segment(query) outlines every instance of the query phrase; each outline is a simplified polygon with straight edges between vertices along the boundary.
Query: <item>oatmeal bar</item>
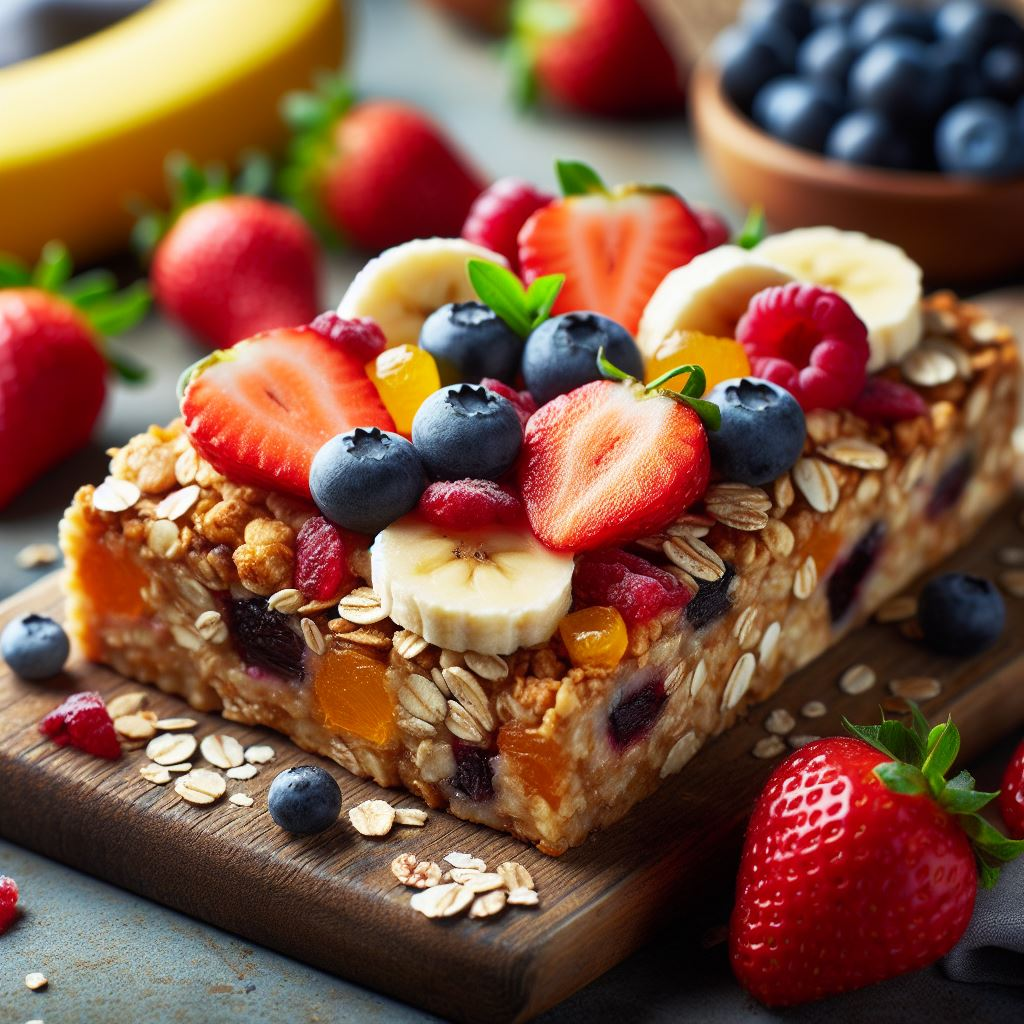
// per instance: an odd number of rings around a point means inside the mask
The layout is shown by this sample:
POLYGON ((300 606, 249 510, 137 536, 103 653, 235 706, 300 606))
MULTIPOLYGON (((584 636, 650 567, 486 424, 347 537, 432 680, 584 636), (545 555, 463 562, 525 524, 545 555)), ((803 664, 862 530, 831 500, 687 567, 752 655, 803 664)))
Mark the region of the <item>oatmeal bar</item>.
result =
POLYGON ((359 547, 347 556, 353 582, 326 601, 308 602, 294 586, 296 534, 316 510, 299 500, 227 480, 196 454, 179 421, 136 437, 114 454, 107 482, 79 489, 62 523, 71 629, 89 657, 233 720, 276 728, 307 748, 385 786, 403 786, 433 807, 512 833, 555 855, 622 817, 718 733, 918 575, 964 543, 1009 494, 1018 398, 1018 356, 1009 332, 945 294, 928 301, 922 351, 955 364, 954 377, 928 387, 918 361, 904 362, 903 372, 928 404, 928 414, 887 427, 868 424, 847 411, 812 411, 802 460, 767 488, 712 482, 703 502, 658 535, 642 539, 630 549, 668 571, 695 594, 687 605, 629 629, 627 653, 615 668, 574 667, 559 636, 508 656, 439 649, 387 619, 369 582, 369 552, 359 547))

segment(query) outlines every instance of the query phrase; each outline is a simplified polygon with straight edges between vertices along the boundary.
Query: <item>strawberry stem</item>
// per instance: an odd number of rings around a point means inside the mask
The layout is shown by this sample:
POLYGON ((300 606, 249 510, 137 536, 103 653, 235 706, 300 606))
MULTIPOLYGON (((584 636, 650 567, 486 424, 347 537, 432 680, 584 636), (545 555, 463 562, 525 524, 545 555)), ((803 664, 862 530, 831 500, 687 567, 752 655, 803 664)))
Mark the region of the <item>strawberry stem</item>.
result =
POLYGON ((744 223, 734 241, 735 245, 748 250, 752 250, 765 238, 767 231, 764 208, 758 203, 750 208, 744 223))
POLYGON ((689 377, 681 392, 684 395, 695 398, 700 398, 706 390, 706 374, 699 365, 691 364, 686 364, 675 367, 663 374, 647 385, 645 391, 650 392, 660 389, 664 384, 678 376, 688 372, 689 377))
POLYGON ((932 729, 916 704, 910 701, 912 728, 897 721, 886 719, 883 712, 881 725, 856 726, 844 718, 843 723, 848 732, 893 760, 876 765, 874 773, 887 788, 894 792, 907 795, 927 795, 952 815, 971 840, 982 886, 989 889, 997 881, 1001 864, 1007 863, 1024 853, 1024 840, 1010 840, 978 815, 979 811, 999 794, 976 791, 974 778, 964 770, 947 782, 946 778, 960 750, 960 736, 951 718, 932 729))

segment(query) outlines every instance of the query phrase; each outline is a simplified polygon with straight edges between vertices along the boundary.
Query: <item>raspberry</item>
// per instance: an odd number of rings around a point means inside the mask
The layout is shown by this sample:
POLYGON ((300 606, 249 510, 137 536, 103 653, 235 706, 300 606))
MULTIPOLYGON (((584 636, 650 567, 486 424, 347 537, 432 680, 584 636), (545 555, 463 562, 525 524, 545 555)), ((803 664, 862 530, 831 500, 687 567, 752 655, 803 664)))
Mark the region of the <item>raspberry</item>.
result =
POLYGON ((419 510, 429 522, 446 529, 477 529, 497 523, 513 525, 522 520, 522 505, 517 495, 509 488, 488 480, 437 481, 429 485, 420 499, 419 510))
POLYGON ((532 213, 551 202, 554 197, 538 190, 530 183, 514 178, 504 178, 495 182, 478 196, 471 206, 462 230, 462 237, 506 257, 512 270, 518 270, 518 257, 517 238, 520 230, 532 213))
POLYGON ((326 601, 337 595, 345 584, 353 580, 348 566, 345 545, 341 530, 337 526, 321 516, 314 516, 307 520, 296 536, 294 580, 296 588, 310 601, 326 601))
POLYGON ((863 390, 870 351, 865 326, 847 302, 834 291, 814 285, 792 283, 766 289, 754 295, 736 330, 736 339, 742 343, 749 356, 753 373, 786 388, 798 400, 805 411, 849 407, 863 390))
POLYGON ((527 391, 518 391, 502 382, 491 378, 483 378, 480 383, 485 387, 510 401, 515 409, 524 429, 530 417, 537 411, 538 406, 532 395, 527 391))
POLYGON ((304 640, 291 628, 288 616, 269 608, 264 598, 255 598, 247 600, 235 599, 228 602, 228 620, 232 639, 241 657, 248 667, 262 669, 286 679, 301 682, 303 675, 304 640))
POLYGON ((114 729, 112 720, 100 695, 94 692, 73 693, 58 707, 49 713, 39 725, 40 732, 49 737, 60 746, 71 745, 92 755, 113 760, 121 757, 121 748, 114 729))
POLYGON ((618 549, 609 549, 586 554, 578 561, 573 582, 575 602, 580 606, 610 605, 616 608, 630 627, 650 620, 668 608, 684 608, 692 594, 672 575, 641 558, 618 549))
POLYGON ((364 365, 372 361, 387 348, 387 341, 381 329, 374 320, 364 317, 345 319, 332 311, 327 311, 317 316, 309 325, 311 329, 326 338, 337 343, 364 365))
POLYGON ((6 876, 0 876, 0 934, 6 931, 17 915, 16 906, 19 894, 17 885, 14 880, 6 876))
POLYGON ((915 418, 929 414, 929 407, 920 394, 902 383, 882 377, 869 377, 863 389, 852 406, 852 412, 871 423, 887 423, 915 418))

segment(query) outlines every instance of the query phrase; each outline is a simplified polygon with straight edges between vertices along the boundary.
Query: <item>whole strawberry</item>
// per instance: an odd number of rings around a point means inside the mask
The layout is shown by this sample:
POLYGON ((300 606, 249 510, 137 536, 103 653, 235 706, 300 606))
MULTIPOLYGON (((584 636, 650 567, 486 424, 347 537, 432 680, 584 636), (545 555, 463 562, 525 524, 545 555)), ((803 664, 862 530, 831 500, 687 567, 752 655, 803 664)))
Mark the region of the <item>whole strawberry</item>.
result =
POLYGON ((34 272, 11 260, 0 260, 0 509, 37 477, 88 442, 107 393, 108 362, 127 379, 139 379, 140 371, 128 362, 111 357, 102 335, 127 330, 145 315, 149 303, 147 287, 140 283, 118 294, 113 276, 98 270, 72 280, 70 256, 60 243, 48 244, 34 272))
POLYGON ((1024 740, 1017 747, 1007 766, 1003 778, 999 801, 1001 814, 1011 836, 1017 839, 1024 839, 1024 740))
POLYGON ((282 176, 282 187, 296 207, 327 236, 348 241, 363 249, 378 251, 419 237, 457 237, 474 200, 485 184, 434 121, 413 106, 395 101, 375 100, 356 102, 353 92, 344 81, 334 78, 322 81, 318 94, 296 93, 286 98, 285 115, 294 133, 287 166, 282 176))
POLYGON ((681 109, 684 101, 683 74, 665 43, 643 0, 522 0, 513 7, 513 41, 511 49, 517 97, 522 104, 532 103, 539 94, 564 107, 581 112, 607 116, 644 115, 681 109))
POLYGON ((995 883, 999 866, 1024 852, 1024 843, 1008 840, 975 813, 996 795, 975 791, 972 777, 965 771, 947 782, 945 776, 959 752, 959 735, 951 720, 930 730, 919 710, 913 706, 913 729, 891 720, 869 727, 846 726, 854 738, 819 739, 793 754, 776 769, 759 797, 748 826, 730 931, 730 953, 735 974, 743 986, 766 1005, 795 1005, 868 985, 928 965, 947 953, 961 937, 972 915, 979 876, 986 887, 995 883))
POLYGON ((152 254, 150 278, 154 296, 166 315, 186 328, 195 338, 216 348, 225 348, 260 331, 310 322, 321 307, 319 300, 320 256, 315 236, 299 215, 289 207, 257 195, 231 194, 224 175, 202 172, 185 159, 175 159, 169 165, 174 204, 169 217, 149 217, 141 221, 136 240, 152 254))

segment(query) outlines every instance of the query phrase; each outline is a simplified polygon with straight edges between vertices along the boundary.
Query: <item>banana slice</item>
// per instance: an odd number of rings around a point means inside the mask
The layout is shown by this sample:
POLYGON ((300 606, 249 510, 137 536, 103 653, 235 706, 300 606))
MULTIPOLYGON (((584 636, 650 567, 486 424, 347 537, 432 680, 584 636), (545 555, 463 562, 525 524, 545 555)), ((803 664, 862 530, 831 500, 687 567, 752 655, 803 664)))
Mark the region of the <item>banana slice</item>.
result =
POLYGON ((458 533, 446 531, 411 516, 390 525, 378 535, 371 550, 371 576, 383 608, 394 622, 445 649, 503 655, 548 640, 570 608, 574 562, 571 554, 553 552, 543 546, 528 530, 501 528, 458 533))
POLYGON ((727 245, 707 251, 666 275, 649 300, 641 317, 637 340, 644 355, 651 359, 663 341, 675 332, 685 330, 696 331, 716 337, 733 337, 736 325, 754 294, 766 288, 791 282, 794 278, 788 271, 773 265, 769 260, 740 247, 727 245))
POLYGON ((507 260, 499 254, 460 238, 430 238, 413 240, 386 250, 368 262, 352 281, 338 307, 338 314, 344 317, 364 316, 373 318, 381 328, 391 347, 403 344, 416 345, 423 322, 436 309, 448 303, 474 300, 476 296, 465 271, 469 258, 480 258, 507 266, 507 260))
POLYGON ((829 226, 793 230, 769 237, 759 244, 754 252, 762 258, 785 268, 799 279, 832 288, 845 297, 868 328, 871 353, 868 369, 874 371, 898 361, 919 342, 922 330, 922 270, 899 247, 858 232, 842 231, 829 226))

